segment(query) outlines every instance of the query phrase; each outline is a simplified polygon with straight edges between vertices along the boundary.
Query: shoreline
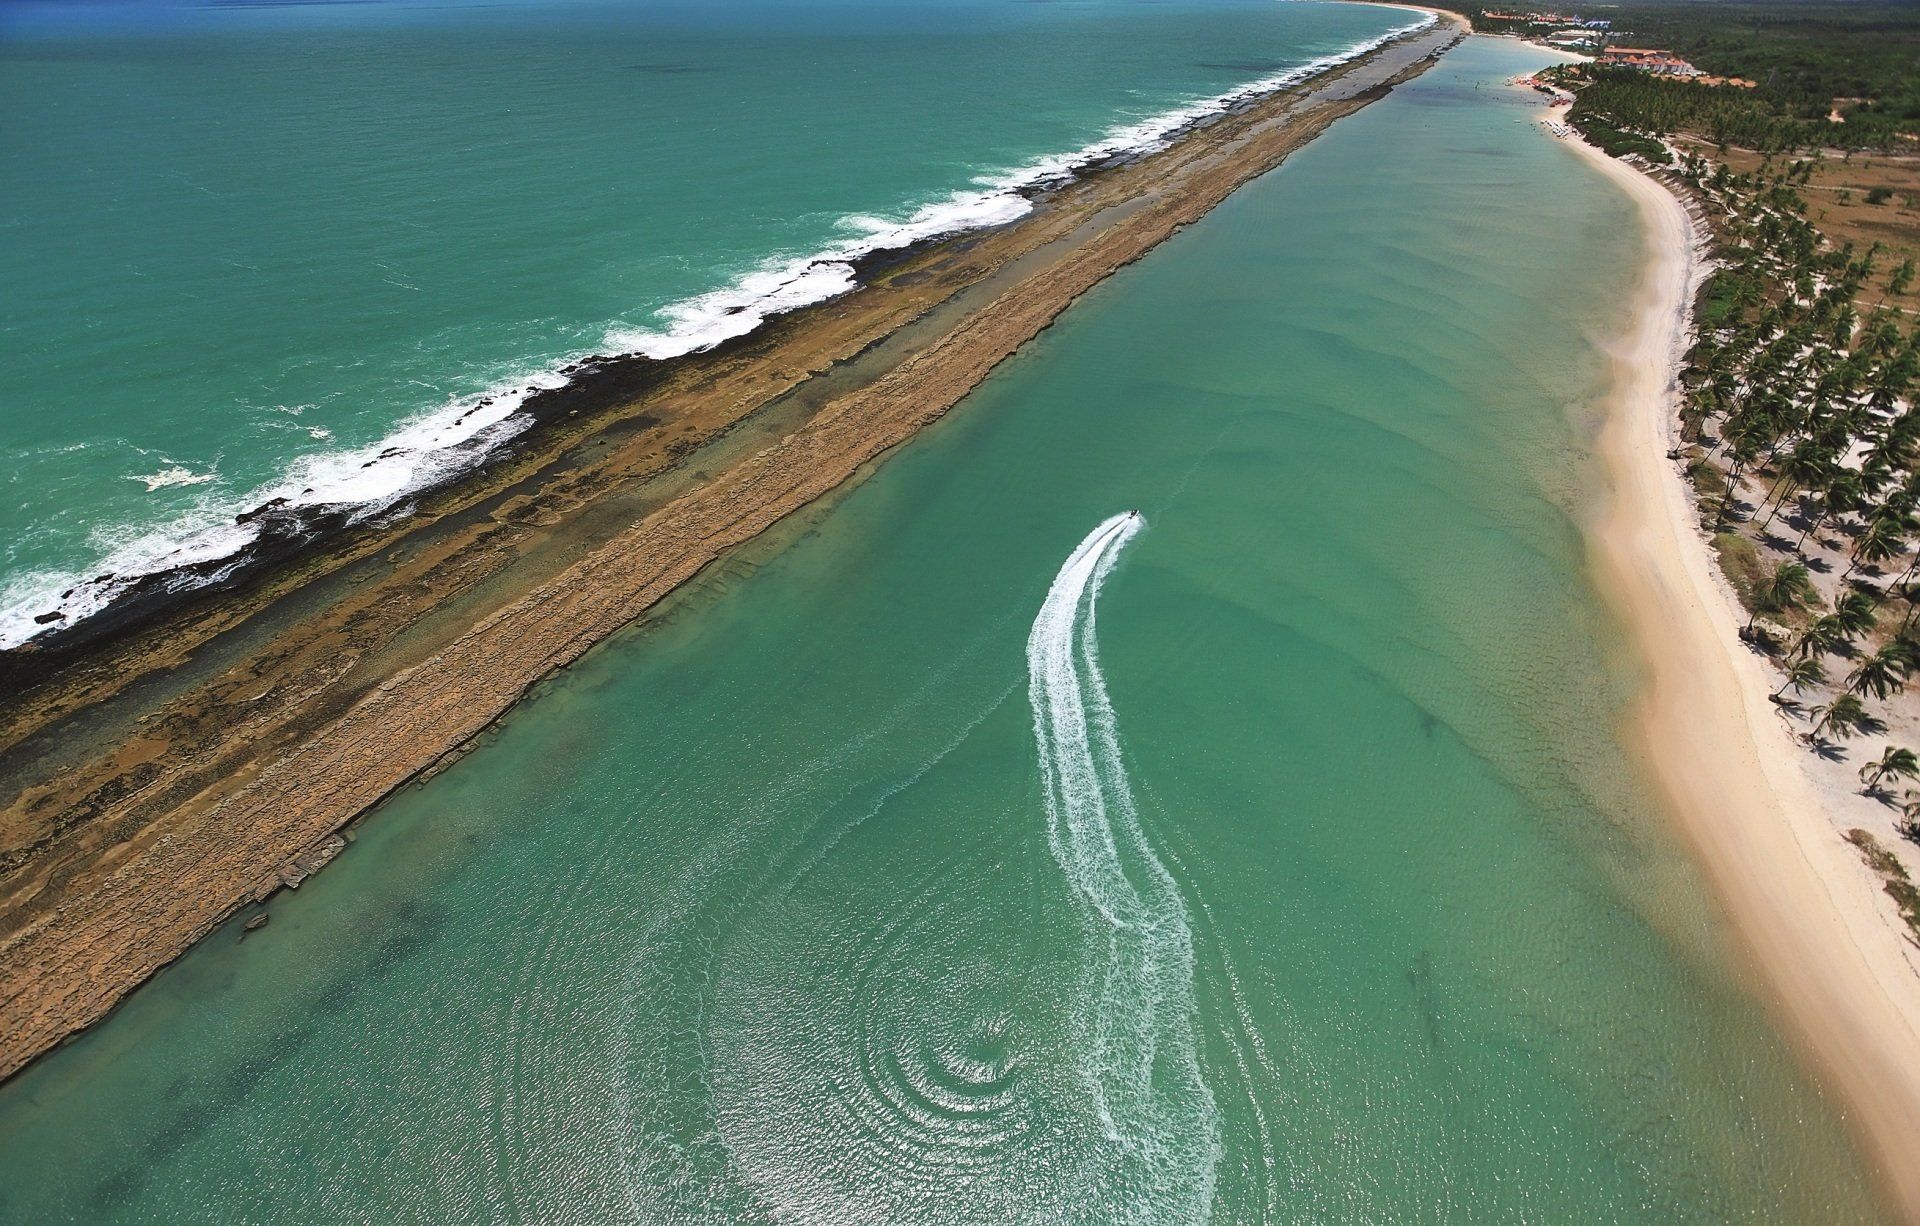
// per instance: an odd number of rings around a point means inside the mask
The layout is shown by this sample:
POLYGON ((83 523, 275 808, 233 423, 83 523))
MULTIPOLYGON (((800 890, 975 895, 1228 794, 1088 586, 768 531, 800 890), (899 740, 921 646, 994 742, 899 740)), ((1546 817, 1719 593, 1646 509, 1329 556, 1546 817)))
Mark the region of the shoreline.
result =
MULTIPOLYGON (((628 396, 667 375, 673 363, 735 347, 775 319, 834 301, 873 283, 884 270, 947 243, 1017 222, 1061 189, 1154 153, 1221 118, 1351 63, 1421 27, 1410 24, 1293 68, 1113 129, 1078 149, 1003 170, 858 237, 828 244, 807 255, 765 263, 720 287, 661 307, 648 317, 662 326, 633 328, 603 338, 612 351, 577 354, 426 413, 403 419, 378 441, 331 456, 346 465, 302 488, 288 475, 227 506, 220 517, 170 538, 171 550, 155 557, 106 558, 85 572, 52 579, 41 604, 16 603, 0 609, 0 679, 29 681, 101 640, 136 631, 201 595, 238 586, 264 569, 469 478, 502 456, 542 444, 538 435, 579 401, 628 396)), ((1365 0, 1370 6, 1420 12, 1430 23, 1438 12, 1365 0)))
POLYGON ((1666 454, 1674 442, 1673 386, 1687 338, 1697 265, 1694 225, 1683 202, 1657 180, 1574 137, 1565 142, 1634 200, 1646 232, 1648 251, 1627 334, 1613 347, 1609 405, 1596 450, 1609 488, 1591 532, 1601 590, 1630 634, 1645 672, 1630 718, 1630 747, 1640 752, 1789 1031, 1849 1109, 1845 1115, 1900 1213, 1920 1218, 1920 1170, 1911 1148, 1920 1131, 1920 976, 1883 903, 1880 884, 1840 836, 1769 698, 1773 685, 1760 660, 1740 640, 1736 600, 1712 560, 1688 494, 1666 454))
POLYGON ((387 524, 362 528, 257 580, 101 649, 38 687, 0 721, 0 773, 12 798, 0 813, 0 1079, 105 1016, 122 997, 228 917, 300 879, 340 849, 340 832, 395 791, 454 762, 532 687, 630 623, 730 549, 848 482, 946 411, 1079 298, 1346 116, 1432 64, 1463 32, 1444 19, 1184 131, 1166 145, 1049 192, 1024 219, 905 252, 853 292, 778 316, 735 342, 642 372, 600 404, 571 387, 553 393, 554 428, 521 456, 387 524))

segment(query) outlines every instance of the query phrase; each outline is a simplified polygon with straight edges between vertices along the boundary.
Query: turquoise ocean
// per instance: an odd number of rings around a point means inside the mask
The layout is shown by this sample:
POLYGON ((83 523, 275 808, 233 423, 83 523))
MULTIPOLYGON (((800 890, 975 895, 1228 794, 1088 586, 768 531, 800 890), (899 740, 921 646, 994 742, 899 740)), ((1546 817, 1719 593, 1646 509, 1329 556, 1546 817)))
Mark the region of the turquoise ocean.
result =
MULTIPOLYGON (((1636 664, 1589 582, 1580 523, 1591 504, 1604 338, 1619 331, 1640 246, 1632 205, 1538 127, 1532 99, 1504 82, 1545 58, 1520 44, 1472 40, 1108 282, 872 476, 737 553, 537 693, 458 766, 384 805, 333 867, 273 903, 265 930, 220 929, 96 1028, 0 1088, 0 1221, 1081 1222, 1857 1222, 1882 1217, 1839 1112, 1782 1041, 1618 732, 1636 664)), ((602 338, 789 252, 813 251, 861 213, 900 218, 987 175, 1377 34, 1406 15, 1361 7, 1063 2, 896 8, 228 10, 77 33, 46 15, 6 52, 52 82, 97 73, 59 109, 120 113, 100 91, 195 56, 208 144, 261 143, 242 174, 266 176, 347 140, 399 150, 354 176, 314 171, 286 204, 283 258, 337 242, 329 271, 256 291, 301 327, 195 339, 193 296, 95 342, 160 371, 156 330, 175 329, 169 425, 134 451, 142 414, 45 377, 60 410, 23 414, 52 443, 58 420, 145 472, 162 459, 242 488, 311 453, 251 402, 193 403, 188 383, 282 375, 332 387, 292 352, 361 372, 363 394, 273 394, 346 444, 382 437, 410 412, 602 338), (616 156, 616 135, 667 140, 579 104, 689 90, 711 106, 657 102, 690 148, 765 190, 688 205, 675 168, 616 156), (386 292, 345 254, 373 234, 412 248, 415 289, 386 292), (362 81, 352 133, 314 120, 362 81), (280 143, 297 118, 327 135, 305 156, 280 143), (406 196, 428 164, 444 168, 445 196, 406 196), (400 371, 431 372, 431 395, 408 399, 400 371), (366 339, 364 367, 339 362, 343 335, 366 339), (443 149, 465 111, 486 134, 443 149)), ((151 513, 144 487, 71 462, 72 515, 124 524, 151 513)), ((96 527, 26 515, 16 568, 73 566, 96 527)), ((154 242, 170 222, 111 239, 180 267, 219 226, 154 242)), ((147 135, 99 157, 103 183, 121 160, 191 165, 147 135)), ((100 383, 116 365, 61 355, 100 383)))
POLYGON ((1131 148, 1229 94, 1284 78, 1417 19, 1404 11, 1266 0, 826 2, 804 0, 516 1, 512 3, 13 3, 0 6, 0 163, 8 189, 0 206, 1 425, 15 459, 0 487, 0 649, 34 636, 50 611, 81 619, 138 576, 235 555, 259 531, 234 517, 276 499, 378 515, 463 467, 524 424, 512 414, 527 388, 557 383, 556 367, 591 353, 679 354, 748 329, 767 312, 846 289, 849 255, 1012 217, 1028 207, 1016 191, 1102 151, 1131 148))

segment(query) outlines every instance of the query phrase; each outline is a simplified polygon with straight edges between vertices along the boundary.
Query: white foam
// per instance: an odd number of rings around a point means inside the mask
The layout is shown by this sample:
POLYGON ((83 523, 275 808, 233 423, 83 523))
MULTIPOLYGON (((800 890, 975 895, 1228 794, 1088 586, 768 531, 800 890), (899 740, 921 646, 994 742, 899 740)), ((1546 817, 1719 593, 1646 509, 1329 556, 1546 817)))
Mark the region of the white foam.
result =
POLYGON ((960 233, 1007 224, 1032 211, 1028 190, 1069 179, 1087 167, 1114 157, 1135 156, 1163 147, 1177 132, 1259 96, 1277 91, 1435 22, 1431 14, 1418 20, 1337 53, 1109 131, 1104 137, 1071 153, 1046 156, 1017 169, 976 179, 977 186, 923 206, 902 220, 860 215, 843 219, 842 226, 857 232, 854 237, 807 256, 770 261, 727 287, 658 312, 655 327, 614 330, 606 339, 613 350, 661 358, 701 351, 755 329, 770 316, 837 297, 855 287, 852 265, 870 255, 960 233))
POLYGON ((1190 918, 1178 886, 1151 846, 1140 823, 1098 654, 1095 612, 1100 590, 1122 551, 1145 525, 1136 512, 1108 518, 1084 539, 1059 570, 1029 634, 1027 657, 1035 740, 1043 779, 1050 850, 1088 913, 1086 955, 1069 1029, 1093 1106, 1118 1159, 1144 1168, 1117 1183, 1131 1203, 1111 1206, 1115 1220, 1204 1220, 1212 1199, 1215 1169, 1221 1150, 1218 1108, 1201 1071, 1195 1025, 1194 960, 1190 918))
MULTIPOLYGON (((551 370, 502 384, 476 401, 465 399, 425 412, 374 444, 356 449, 311 454, 295 460, 284 477, 238 497, 211 499, 173 523, 104 545, 90 580, 72 572, 36 571, 15 575, 0 590, 0 650, 15 647, 44 631, 83 620, 139 578, 243 550, 257 538, 258 529, 234 523, 236 515, 277 500, 291 507, 353 506, 358 523, 472 467, 530 423, 513 417, 534 390, 565 385, 568 377, 551 370), (52 610, 64 616, 48 623, 35 618, 52 610)), ((1280 90, 1434 22, 1430 15, 1342 51, 1110 131, 1102 138, 1072 153, 1044 157, 917 209, 901 220, 859 215, 841 221, 849 237, 810 255, 777 258, 714 291, 662 309, 652 327, 615 329, 605 339, 612 352, 661 359, 702 351, 754 330, 772 316, 832 299, 856 287, 855 263, 871 254, 1016 220, 1034 207, 1025 192, 1062 181, 1108 158, 1149 153, 1183 129, 1258 96, 1280 90)), ((199 484, 204 477, 173 478, 168 470, 164 484, 199 484)), ((277 410, 297 417, 307 406, 276 406, 277 410)))
MULTIPOLYGON (((93 541, 99 559, 86 575, 40 570, 15 575, 0 590, 0 649, 14 647, 49 629, 72 625, 97 613, 139 580, 236 556, 260 539, 258 524, 236 522, 236 515, 277 501, 292 508, 349 507, 351 523, 364 521, 482 461, 489 452, 527 426, 526 420, 513 417, 533 389, 563 385, 567 381, 557 373, 541 373, 523 385, 495 392, 484 406, 463 399, 421 415, 381 441, 363 448, 310 454, 295 461, 281 478, 240 495, 213 498, 165 524, 119 533, 97 533, 93 541), (57 611, 62 617, 42 622, 38 616, 57 611)), ((150 490, 170 485, 197 485, 213 478, 174 467, 144 478, 150 490)), ((219 573, 200 580, 181 575, 178 587, 218 580, 219 573)))
POLYGON ((209 472, 197 474, 184 467, 175 465, 150 474, 130 475, 128 479, 144 482, 148 492, 176 486, 191 486, 209 483, 217 479, 217 474, 209 472))

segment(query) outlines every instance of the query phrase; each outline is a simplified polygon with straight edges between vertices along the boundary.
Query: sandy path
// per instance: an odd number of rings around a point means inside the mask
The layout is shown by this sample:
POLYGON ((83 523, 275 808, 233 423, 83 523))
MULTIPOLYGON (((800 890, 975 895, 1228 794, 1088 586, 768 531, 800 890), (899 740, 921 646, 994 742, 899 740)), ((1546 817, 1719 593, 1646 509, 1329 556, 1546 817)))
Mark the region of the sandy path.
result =
POLYGON ((1635 303, 1631 330, 1612 350, 1612 409, 1598 445, 1611 490, 1593 532, 1602 586, 1639 645, 1647 670, 1631 731, 1796 1039, 1850 1105, 1849 1120, 1881 1167, 1904 1215, 1920 1221, 1920 980, 1875 879, 1838 835, 1802 765, 1803 754, 1767 698, 1773 686, 1767 668, 1739 641, 1735 599, 1716 569, 1679 476, 1665 454, 1673 444, 1672 380, 1686 332, 1693 264, 1692 224, 1680 202, 1657 181, 1575 139, 1565 144, 1633 197, 1646 227, 1650 258, 1635 303))

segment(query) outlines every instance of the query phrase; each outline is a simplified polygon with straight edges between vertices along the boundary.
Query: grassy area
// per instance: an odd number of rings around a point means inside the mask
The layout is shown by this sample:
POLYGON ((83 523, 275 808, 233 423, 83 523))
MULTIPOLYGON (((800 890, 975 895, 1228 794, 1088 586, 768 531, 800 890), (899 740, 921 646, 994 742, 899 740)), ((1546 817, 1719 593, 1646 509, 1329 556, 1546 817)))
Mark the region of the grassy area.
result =
POLYGON ((1725 474, 1716 466, 1703 458, 1704 450, 1695 444, 1688 449, 1685 473, 1693 488, 1696 498, 1696 507, 1703 529, 1715 521, 1725 485, 1725 474))
MULTIPOLYGON (((1750 611, 1757 609, 1756 592, 1768 573, 1768 568, 1759 556, 1756 546, 1745 536, 1730 531, 1714 535, 1712 545, 1719 559, 1721 567, 1731 582, 1743 606, 1750 611)), ((1713 492, 1718 495, 1720 486, 1716 477, 1713 492)))
MULTIPOLYGON (((1836 247, 1849 245, 1863 253, 1879 245, 1883 250, 1865 284, 1859 306, 1866 311, 1883 304, 1913 318, 1920 310, 1920 275, 1900 271, 1909 260, 1920 266, 1920 149, 1905 157, 1860 152, 1847 157, 1797 159, 1736 149, 1719 150, 1681 138, 1677 143, 1683 154, 1697 149, 1733 172, 1761 180, 1780 174, 1793 174, 1800 203, 1798 211, 1836 247)), ((1734 290, 1729 277, 1723 287, 1729 295, 1734 290)), ((1709 326, 1719 326, 1724 317, 1715 317, 1709 326)))
POLYGON ((1860 850, 1864 860, 1882 879, 1885 891, 1894 901, 1902 917, 1913 932, 1916 939, 1920 939, 1920 891, 1901 862, 1868 831, 1856 828, 1849 831, 1845 837, 1860 850))
POLYGON ((1717 270, 1702 287, 1696 307, 1696 320, 1700 328, 1710 330, 1725 326, 1731 319, 1737 307, 1739 290, 1735 279, 1723 270, 1717 270))

